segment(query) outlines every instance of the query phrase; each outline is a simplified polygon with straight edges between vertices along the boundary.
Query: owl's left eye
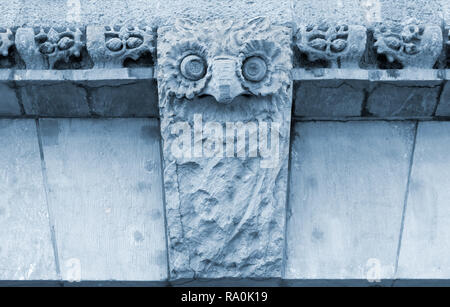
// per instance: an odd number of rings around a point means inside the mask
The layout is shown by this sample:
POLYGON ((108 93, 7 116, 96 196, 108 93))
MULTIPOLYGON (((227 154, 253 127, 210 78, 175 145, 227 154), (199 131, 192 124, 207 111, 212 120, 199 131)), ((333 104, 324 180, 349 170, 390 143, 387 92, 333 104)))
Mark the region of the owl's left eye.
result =
POLYGON ((242 66, 242 73, 245 78, 246 79, 250 81, 257 82, 262 81, 265 76, 267 71, 267 67, 266 63, 261 57, 257 56, 251 56, 245 60, 242 66))
POLYGON ((195 81, 199 80, 205 76, 206 72, 206 67, 205 62, 200 56, 194 55, 189 55, 185 57, 184 57, 180 65, 180 69, 183 76, 188 79, 194 81, 195 81))

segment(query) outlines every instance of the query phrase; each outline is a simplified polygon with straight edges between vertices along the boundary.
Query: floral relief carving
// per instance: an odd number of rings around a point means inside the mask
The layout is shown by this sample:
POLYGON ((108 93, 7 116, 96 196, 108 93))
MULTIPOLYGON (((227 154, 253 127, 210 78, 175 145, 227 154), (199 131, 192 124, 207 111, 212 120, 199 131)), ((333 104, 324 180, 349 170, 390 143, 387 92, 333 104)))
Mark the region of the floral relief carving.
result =
POLYGON ((126 59, 138 60, 142 55, 153 55, 155 48, 154 42, 155 38, 152 27, 116 26, 88 26, 87 31, 88 40, 87 45, 88 51, 94 62, 95 67, 122 67, 126 59))
POLYGON ((79 58, 85 45, 83 38, 83 34, 81 30, 77 28, 73 29, 67 28, 57 28, 51 27, 49 28, 40 27, 36 28, 18 28, 16 35, 16 44, 18 51, 25 62, 27 68, 46 69, 53 69, 57 63, 61 62, 69 63, 72 58, 79 58))
POLYGON ((442 29, 436 25, 426 25, 420 24, 414 21, 410 21, 402 25, 396 25, 389 27, 385 25, 377 26, 374 32, 374 46, 378 54, 382 54, 386 56, 387 60, 391 63, 395 61, 399 62, 404 68, 433 68, 442 50, 443 37, 442 36, 442 29))
POLYGON ((8 56, 10 47, 14 45, 14 36, 10 28, 6 29, 0 29, 0 54, 5 57, 8 56))
POLYGON ((309 61, 323 60, 328 61, 333 68, 358 67, 359 62, 365 50, 367 36, 365 28, 361 26, 342 24, 333 26, 325 23, 318 25, 313 25, 301 26, 298 30, 295 36, 296 44, 300 51, 306 54, 309 61))

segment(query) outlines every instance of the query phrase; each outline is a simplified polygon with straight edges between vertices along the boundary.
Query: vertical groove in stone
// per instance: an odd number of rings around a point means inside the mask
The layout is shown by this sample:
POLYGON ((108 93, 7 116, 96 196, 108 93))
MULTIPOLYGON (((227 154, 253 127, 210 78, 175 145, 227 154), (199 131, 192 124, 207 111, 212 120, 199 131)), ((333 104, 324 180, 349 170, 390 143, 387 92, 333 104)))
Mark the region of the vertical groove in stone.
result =
POLYGON ((405 217, 406 213, 409 193, 409 189, 411 178, 412 169, 414 161, 414 156, 416 144, 417 135, 418 127, 419 123, 416 121, 414 129, 414 133, 413 142, 411 150, 411 154, 409 164, 408 174, 404 200, 403 210, 401 219, 401 223, 399 237, 397 250, 396 257, 394 272, 394 278, 396 278, 398 269, 399 258, 403 233, 405 217))
POLYGON ((289 150, 288 157, 288 165, 287 167, 288 171, 286 196, 285 211, 284 239, 284 247, 282 264, 281 279, 285 279, 286 275, 287 255, 288 246, 287 242, 287 238, 288 222, 290 214, 290 193, 291 171, 291 166, 293 145, 295 134, 294 130, 296 121, 294 118, 295 102, 295 95, 292 95, 291 123, 290 132, 289 150))
POLYGON ((52 212, 51 207, 49 203, 48 190, 48 182, 46 164, 43 150, 41 132, 40 130, 39 119, 35 119, 36 126, 36 130, 38 142, 41 161, 41 166, 43 181, 45 196, 46 203, 48 215, 49 225, 52 243, 53 250, 55 261, 55 266, 58 280, 62 280, 60 265, 59 261, 58 248, 56 238, 54 219, 54 216, 52 212))
MULTIPOLYGON (((160 136, 159 140, 160 154, 161 167, 161 171, 160 175, 161 181, 162 197, 164 213, 163 211, 164 220, 164 224, 165 230, 164 229, 165 237, 166 254, 167 262, 167 280, 171 280, 170 264, 169 253, 169 243, 168 225, 167 221, 166 204, 166 198, 164 184, 164 175, 163 177, 165 167, 164 162, 162 138, 160 136)), ((161 122, 158 118, 158 128, 161 129, 161 122)))

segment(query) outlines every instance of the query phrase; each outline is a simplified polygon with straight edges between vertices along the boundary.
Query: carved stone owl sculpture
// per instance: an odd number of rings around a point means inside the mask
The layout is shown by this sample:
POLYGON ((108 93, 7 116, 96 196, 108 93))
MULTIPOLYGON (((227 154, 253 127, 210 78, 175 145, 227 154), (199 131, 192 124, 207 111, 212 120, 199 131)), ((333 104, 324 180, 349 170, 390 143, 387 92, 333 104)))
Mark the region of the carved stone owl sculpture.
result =
POLYGON ((164 163, 164 182, 166 194, 167 231, 169 240, 169 259, 171 279, 220 277, 280 277, 283 257, 287 175, 292 82, 290 77, 292 32, 289 27, 272 25, 268 19, 259 18, 248 21, 223 21, 199 23, 181 21, 170 27, 158 28, 158 83, 164 163), (269 142, 273 151, 264 151, 269 142), (270 134, 271 142, 263 137, 270 134))

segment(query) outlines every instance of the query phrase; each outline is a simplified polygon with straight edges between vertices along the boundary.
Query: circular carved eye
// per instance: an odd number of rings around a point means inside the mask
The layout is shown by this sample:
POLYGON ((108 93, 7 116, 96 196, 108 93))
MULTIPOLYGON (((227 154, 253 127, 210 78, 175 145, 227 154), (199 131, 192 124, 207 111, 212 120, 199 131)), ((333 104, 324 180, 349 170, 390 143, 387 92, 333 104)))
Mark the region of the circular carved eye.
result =
POLYGON ((185 78, 195 81, 199 80, 205 76, 206 72, 206 66, 204 60, 200 57, 196 55, 187 55, 182 61, 180 67, 181 72, 185 78))
POLYGON ((247 58, 243 64, 242 71, 243 75, 247 80, 255 82, 261 81, 265 76, 267 71, 267 66, 264 60, 261 58, 257 56, 254 56, 247 58))

